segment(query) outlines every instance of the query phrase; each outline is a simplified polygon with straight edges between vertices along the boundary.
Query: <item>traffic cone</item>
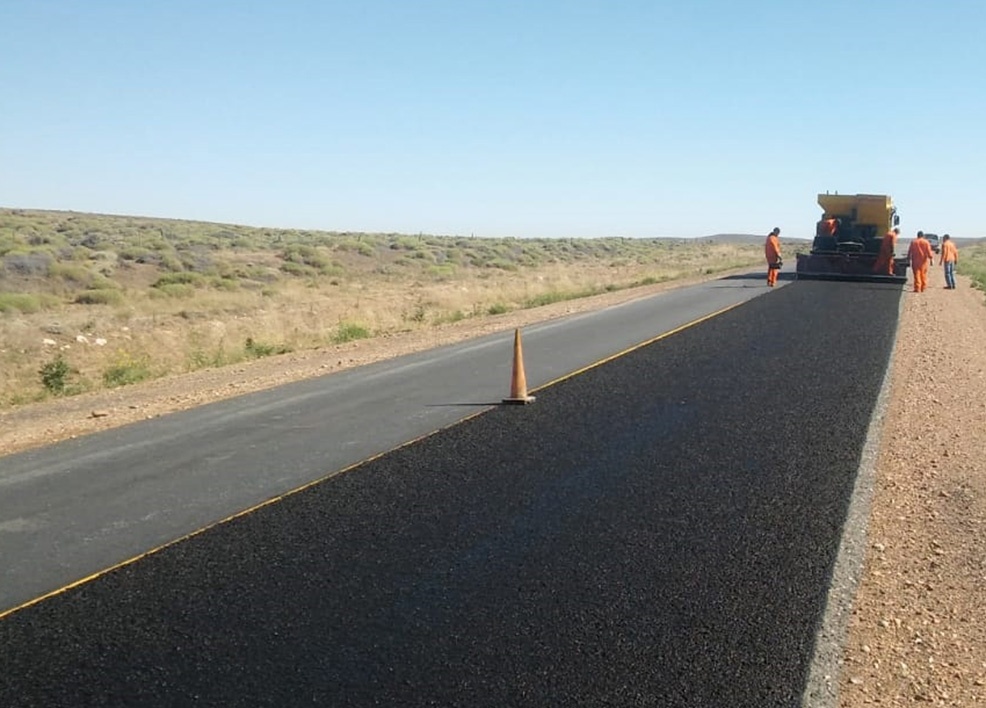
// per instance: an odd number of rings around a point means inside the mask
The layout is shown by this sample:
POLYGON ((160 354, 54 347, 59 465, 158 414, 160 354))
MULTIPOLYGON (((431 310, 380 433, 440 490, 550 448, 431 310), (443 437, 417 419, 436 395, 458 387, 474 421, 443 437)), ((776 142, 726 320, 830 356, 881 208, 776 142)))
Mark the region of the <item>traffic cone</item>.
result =
POLYGON ((536 397, 528 395, 523 360, 520 329, 515 329, 514 344, 514 353, 510 397, 503 399, 503 403, 512 404, 526 404, 534 401, 536 397))

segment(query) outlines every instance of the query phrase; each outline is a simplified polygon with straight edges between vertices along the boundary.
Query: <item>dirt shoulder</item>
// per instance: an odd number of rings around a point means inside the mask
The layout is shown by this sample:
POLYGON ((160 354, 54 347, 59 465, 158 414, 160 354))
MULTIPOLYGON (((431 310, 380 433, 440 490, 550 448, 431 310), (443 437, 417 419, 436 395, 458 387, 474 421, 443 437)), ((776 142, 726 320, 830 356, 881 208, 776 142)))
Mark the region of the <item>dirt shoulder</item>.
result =
POLYGON ((943 290, 943 277, 936 268, 924 294, 906 292, 890 381, 891 391, 876 470, 863 576, 856 596, 841 679, 840 705, 848 708, 868 705, 907 706, 923 703, 947 706, 986 706, 986 313, 982 292, 972 289, 968 280, 959 276, 958 290, 943 290))

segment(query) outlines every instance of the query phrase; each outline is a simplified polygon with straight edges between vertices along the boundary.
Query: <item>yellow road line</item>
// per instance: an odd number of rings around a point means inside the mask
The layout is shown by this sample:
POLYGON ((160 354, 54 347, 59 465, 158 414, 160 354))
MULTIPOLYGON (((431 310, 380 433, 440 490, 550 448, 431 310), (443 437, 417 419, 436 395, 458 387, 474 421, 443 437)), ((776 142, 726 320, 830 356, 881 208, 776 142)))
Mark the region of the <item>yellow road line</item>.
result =
POLYGON ((614 354, 606 357, 581 368, 550 381, 532 390, 534 392, 543 389, 579 375, 599 366, 668 337, 720 315, 745 303, 746 301, 733 304, 684 324, 678 327, 639 343, 614 354))
POLYGON ((221 525, 242 517, 279 502, 288 497, 306 490, 328 480, 381 457, 389 453, 414 444, 440 432, 445 429, 461 423, 484 412, 478 411, 451 424, 412 439, 385 451, 373 455, 312 481, 235 513, 120 562, 110 566, 6 610, 0 610, 0 621, 14 613, 66 592, 116 570, 130 565, 170 547, 195 537, 221 525))
MULTIPOLYGON (((484 409, 461 418, 455 422, 405 442, 390 449, 373 455, 312 481, 240 511, 127 559, 6 610, 0 610, 0 620, 22 610, 78 587, 116 570, 130 565, 170 547, 195 537, 221 525, 250 514, 308 489, 402 448, 418 443, 442 431, 467 421, 484 413, 484 409)), ((636 350, 661 340, 720 315, 745 303, 739 302, 701 317, 550 381, 531 391, 538 391, 581 374, 636 350)))

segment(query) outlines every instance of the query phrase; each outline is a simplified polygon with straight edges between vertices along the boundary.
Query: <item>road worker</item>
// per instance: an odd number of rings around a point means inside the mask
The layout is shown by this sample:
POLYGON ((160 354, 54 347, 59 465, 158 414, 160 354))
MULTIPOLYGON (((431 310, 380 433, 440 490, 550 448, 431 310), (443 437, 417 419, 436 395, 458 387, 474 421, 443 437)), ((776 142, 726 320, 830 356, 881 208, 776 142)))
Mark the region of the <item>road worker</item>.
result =
POLYGON ((930 244, 924 237, 923 231, 918 231, 915 239, 913 239, 908 250, 908 257, 913 274, 914 280, 913 293, 925 292, 929 267, 933 261, 934 255, 930 244))
POLYGON ((779 240, 780 229, 775 227, 766 238, 765 247, 765 256, 768 268, 767 279, 767 284, 769 288, 775 286, 782 263, 780 243, 779 240))
POLYGON ((836 218, 827 218, 818 222, 816 233, 817 236, 830 237, 835 237, 837 232, 838 224, 836 218))
POLYGON ((880 275, 894 275, 894 263, 895 251, 899 229, 896 227, 886 233, 881 241, 880 250, 873 269, 874 273, 880 275))
POLYGON ((942 243, 940 253, 940 264, 944 266, 944 272, 946 283, 945 289, 955 289, 955 269, 958 258, 957 248, 955 244, 951 239, 949 234, 945 234, 942 239, 942 243))

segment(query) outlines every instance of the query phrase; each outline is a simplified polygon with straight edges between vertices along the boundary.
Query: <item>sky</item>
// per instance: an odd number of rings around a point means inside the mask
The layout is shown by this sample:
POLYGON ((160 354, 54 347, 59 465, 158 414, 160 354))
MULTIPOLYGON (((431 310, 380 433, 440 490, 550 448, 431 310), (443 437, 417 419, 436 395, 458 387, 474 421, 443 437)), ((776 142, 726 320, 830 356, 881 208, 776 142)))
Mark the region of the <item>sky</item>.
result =
POLYGON ((285 228, 497 237, 692 237, 722 233, 766 233, 775 226, 791 237, 813 236, 819 192, 892 194, 905 236, 919 229, 963 237, 986 236, 978 211, 986 180, 986 3, 981 0, 746 0, 167 0, 0 0, 0 206, 163 217, 285 228))

